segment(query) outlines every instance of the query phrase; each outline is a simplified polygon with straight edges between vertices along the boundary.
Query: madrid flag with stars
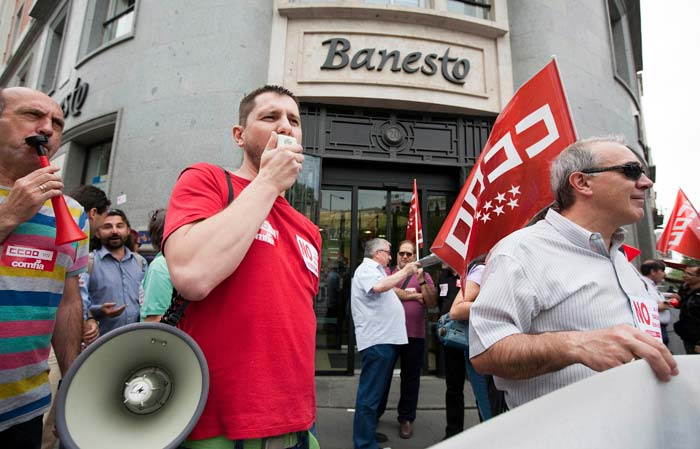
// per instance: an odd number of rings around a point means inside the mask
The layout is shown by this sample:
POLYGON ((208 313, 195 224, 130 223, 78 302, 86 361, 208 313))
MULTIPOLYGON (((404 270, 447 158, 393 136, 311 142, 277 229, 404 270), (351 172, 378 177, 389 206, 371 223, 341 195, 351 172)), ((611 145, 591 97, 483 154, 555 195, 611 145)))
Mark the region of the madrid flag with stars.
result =
POLYGON ((431 251, 458 273, 463 274, 472 259, 487 252, 501 239, 512 232, 523 227, 535 214, 553 201, 549 180, 550 164, 561 151, 577 139, 555 60, 553 60, 519 89, 497 118, 488 140, 457 199, 433 243, 431 251))

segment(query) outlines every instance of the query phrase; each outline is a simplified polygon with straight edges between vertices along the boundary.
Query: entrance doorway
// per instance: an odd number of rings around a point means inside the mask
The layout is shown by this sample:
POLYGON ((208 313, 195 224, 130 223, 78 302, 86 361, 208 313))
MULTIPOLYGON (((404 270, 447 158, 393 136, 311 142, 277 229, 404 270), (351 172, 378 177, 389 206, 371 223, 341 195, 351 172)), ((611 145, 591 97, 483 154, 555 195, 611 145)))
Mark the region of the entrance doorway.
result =
MULTIPOLYGON (((296 184, 286 195, 290 203, 319 226, 323 241, 318 295, 314 300, 317 322, 316 374, 353 374, 359 365, 350 310, 351 275, 362 260, 365 241, 375 237, 386 238, 392 245, 394 263, 398 243, 404 239, 413 181, 417 180, 425 246, 419 255, 427 255, 431 245, 471 168, 476 162, 493 125, 493 117, 451 115, 428 111, 390 110, 324 104, 302 103, 300 109, 303 130, 304 166, 296 184)), ((440 369, 440 352, 434 330, 438 310, 429 312, 426 321, 426 371, 433 372, 440 369)), ((428 270, 437 284, 440 267, 436 266, 428 270)))
MULTIPOLYGON (((322 169, 324 174, 320 195, 319 227, 322 235, 321 274, 319 293, 314 304, 317 320, 316 349, 316 369, 319 374, 352 374, 359 366, 359 357, 356 351, 350 304, 350 294, 352 274, 363 258, 365 242, 374 238, 385 238, 392 245, 392 264, 396 263, 396 250, 405 236, 414 176, 417 180, 425 244, 419 255, 427 255, 433 238, 439 230, 456 196, 458 184, 458 170, 451 173, 443 168, 439 173, 413 173, 409 170, 363 169, 361 174, 346 165, 342 167, 330 163, 322 169), (371 182, 367 179, 374 173, 378 181, 371 182)), ((430 309, 426 315, 426 372, 435 372, 438 367, 438 344, 434 329, 439 310, 430 309)), ((428 270, 437 286, 440 266, 428 270)))

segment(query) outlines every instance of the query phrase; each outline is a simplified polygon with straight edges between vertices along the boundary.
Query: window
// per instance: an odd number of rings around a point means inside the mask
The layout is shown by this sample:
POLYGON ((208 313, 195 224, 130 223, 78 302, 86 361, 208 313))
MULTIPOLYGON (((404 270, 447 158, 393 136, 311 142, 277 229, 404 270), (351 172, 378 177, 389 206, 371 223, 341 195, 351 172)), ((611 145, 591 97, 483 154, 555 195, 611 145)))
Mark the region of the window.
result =
POLYGON ((57 72, 64 32, 66 20, 66 9, 64 8, 49 26, 47 42, 43 60, 43 67, 39 89, 47 93, 53 90, 57 72))
POLYGON ((112 144, 112 140, 107 141, 92 145, 87 148, 87 155, 82 180, 82 184, 91 184, 106 191, 109 170, 109 166, 112 144))
POLYGON ((22 5, 17 12, 15 16, 13 26, 12 35, 10 43, 10 51, 13 51, 16 44, 19 36, 22 23, 23 14, 24 6, 22 5))
POLYGON ((81 47, 81 55, 89 54, 95 50, 121 38, 131 35, 134 29, 135 5, 135 0, 95 0, 89 3, 87 19, 85 25, 81 47))
POLYGON ((485 19, 489 19, 489 15, 491 6, 488 0, 447 0, 447 8, 449 12, 472 16, 478 18, 485 19))
POLYGON ((135 0, 111 0, 107 17, 108 17, 104 24, 105 30, 102 43, 105 44, 113 40, 131 33, 133 29, 134 15, 134 8, 135 0))
POLYGON ((623 9, 615 0, 608 0, 608 7, 609 12, 615 72, 618 77, 629 87, 633 86, 630 67, 631 49, 626 36, 626 22, 627 18, 623 9))
POLYGON ((18 71, 13 84, 15 86, 21 87, 25 87, 28 85, 28 81, 31 63, 32 56, 30 55, 20 70, 18 71))
POLYGON ((425 7, 425 0, 365 0, 365 3, 371 4, 390 5, 394 6, 411 7, 425 7))

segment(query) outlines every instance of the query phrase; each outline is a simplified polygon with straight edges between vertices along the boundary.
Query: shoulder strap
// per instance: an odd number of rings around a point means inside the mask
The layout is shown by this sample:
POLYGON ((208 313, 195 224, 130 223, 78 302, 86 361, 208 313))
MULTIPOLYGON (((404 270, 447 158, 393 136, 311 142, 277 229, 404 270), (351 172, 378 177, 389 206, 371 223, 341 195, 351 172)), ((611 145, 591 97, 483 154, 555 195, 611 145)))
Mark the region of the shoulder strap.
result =
POLYGON ((404 281, 401 287, 402 290, 404 290, 410 281, 413 276, 413 275, 409 276, 404 280, 404 281))
MULTIPOLYGON (((180 320, 184 315, 184 312, 190 302, 177 292, 177 290, 173 288, 171 303, 168 309, 162 317, 160 321, 162 323, 176 326, 180 320)), ((226 178, 228 190, 228 197, 227 204, 232 204, 234 197, 234 192, 232 184, 231 176, 228 170, 220 167, 224 173, 226 178)))
POLYGON ((227 204, 231 204, 234 198, 234 192, 232 184, 231 176, 228 170, 227 170, 222 167, 219 167, 223 170, 226 177, 227 184, 228 190, 228 200, 227 204))

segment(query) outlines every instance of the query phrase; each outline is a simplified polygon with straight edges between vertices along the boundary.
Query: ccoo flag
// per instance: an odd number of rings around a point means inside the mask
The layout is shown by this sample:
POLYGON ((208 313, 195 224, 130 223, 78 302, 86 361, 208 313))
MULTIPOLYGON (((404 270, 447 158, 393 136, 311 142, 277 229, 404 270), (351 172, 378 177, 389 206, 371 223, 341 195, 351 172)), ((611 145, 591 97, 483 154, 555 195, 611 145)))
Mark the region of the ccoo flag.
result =
POLYGON ((525 225, 535 214, 553 201, 549 183, 550 162, 565 148, 577 139, 555 60, 553 60, 519 89, 497 118, 487 142, 431 248, 432 252, 459 273, 465 273, 469 261, 479 255, 486 253, 502 238, 525 225))
POLYGON ((423 247, 422 227, 418 203, 417 184, 414 178, 413 192, 410 203, 410 207, 405 240, 413 241, 416 245, 417 250, 423 247))
POLYGON ((700 259, 700 219, 696 210, 681 189, 679 189, 674 207, 670 215, 666 226, 657 243, 657 250, 664 253, 673 250, 692 258, 700 259))

